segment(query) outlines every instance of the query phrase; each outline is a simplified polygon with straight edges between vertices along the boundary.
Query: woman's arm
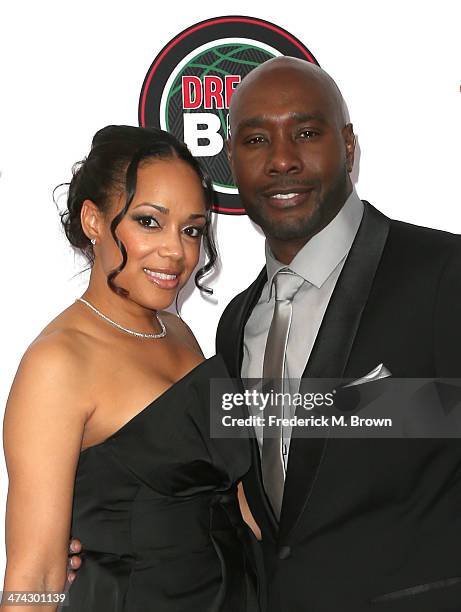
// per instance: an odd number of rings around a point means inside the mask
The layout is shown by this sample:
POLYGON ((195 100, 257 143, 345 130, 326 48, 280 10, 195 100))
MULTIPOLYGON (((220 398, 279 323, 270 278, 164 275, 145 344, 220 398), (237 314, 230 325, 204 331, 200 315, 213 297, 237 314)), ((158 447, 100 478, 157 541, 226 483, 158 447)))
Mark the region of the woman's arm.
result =
MULTIPOLYGON (((7 562, 5 576, 4 591, 63 591, 66 579, 67 550, 70 528, 74 480, 87 413, 82 401, 85 396, 85 380, 82 376, 82 362, 71 340, 61 336, 38 339, 27 351, 18 370, 6 408, 4 424, 4 445, 9 481, 6 520, 7 562)), ((1 606, 6 610, 30 612, 30 606, 1 606)), ((53 605, 40 608, 51 612, 58 607, 53 605)))
POLYGON ((244 520, 251 529, 258 540, 262 539, 261 531, 252 514, 249 508, 241 481, 238 486, 238 496, 239 504, 242 516, 244 520))

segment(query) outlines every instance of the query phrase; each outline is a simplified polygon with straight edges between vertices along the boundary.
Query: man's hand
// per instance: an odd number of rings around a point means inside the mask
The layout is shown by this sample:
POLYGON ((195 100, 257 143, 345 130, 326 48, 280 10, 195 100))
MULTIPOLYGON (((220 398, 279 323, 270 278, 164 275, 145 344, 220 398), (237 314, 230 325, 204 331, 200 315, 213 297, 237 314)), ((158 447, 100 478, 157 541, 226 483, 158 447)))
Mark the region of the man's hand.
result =
POLYGON ((67 578, 69 582, 73 582, 76 576, 76 572, 72 570, 77 570, 80 568, 82 561, 79 555, 82 549, 81 541, 77 539, 71 539, 69 545, 69 549, 68 570, 67 578))

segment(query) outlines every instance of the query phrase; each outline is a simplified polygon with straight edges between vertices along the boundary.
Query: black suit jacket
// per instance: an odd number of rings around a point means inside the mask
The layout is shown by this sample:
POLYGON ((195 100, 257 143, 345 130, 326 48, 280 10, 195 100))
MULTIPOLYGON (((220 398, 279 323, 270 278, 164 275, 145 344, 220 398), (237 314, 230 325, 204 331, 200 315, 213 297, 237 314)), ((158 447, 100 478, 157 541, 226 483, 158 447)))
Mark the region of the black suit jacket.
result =
MULTIPOLYGON (((253 439, 253 468, 243 481, 249 504, 263 532, 262 548, 267 579, 268 611, 273 612, 331 612, 387 611, 438 612, 461 609, 461 440, 453 439, 303 439, 295 437, 291 443, 280 526, 277 530, 263 490, 257 444, 253 439)), ((461 377, 461 238, 456 235, 390 220, 366 202, 363 220, 333 293, 303 377, 361 377, 383 362, 395 377, 461 377)), ((223 355, 232 377, 240 377, 244 327, 266 281, 265 268, 249 288, 232 300, 222 315, 217 332, 217 351, 223 355)))

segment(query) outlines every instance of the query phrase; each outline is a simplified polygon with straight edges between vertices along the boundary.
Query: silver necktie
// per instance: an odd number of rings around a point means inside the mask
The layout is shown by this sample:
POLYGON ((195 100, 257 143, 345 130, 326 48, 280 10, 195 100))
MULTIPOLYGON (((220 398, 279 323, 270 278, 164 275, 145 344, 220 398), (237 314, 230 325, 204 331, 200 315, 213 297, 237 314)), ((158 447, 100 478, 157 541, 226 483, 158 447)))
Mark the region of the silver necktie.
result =
MULTIPOLYGON (((281 269, 274 278, 275 302, 274 312, 268 335, 264 357, 263 374, 265 381, 270 380, 272 389, 277 393, 283 393, 284 387, 283 381, 285 370, 286 351, 292 315, 292 300, 305 280, 287 269, 281 269)), ((271 415, 281 419, 283 415, 283 402, 274 403, 269 402, 265 410, 265 418, 266 426, 263 433, 262 458, 262 473, 264 487, 277 519, 279 520, 283 496, 284 484, 284 468, 282 444, 283 426, 271 427, 271 437, 268 436, 268 430, 267 426, 271 415), (276 437, 272 437, 275 433, 276 437)))

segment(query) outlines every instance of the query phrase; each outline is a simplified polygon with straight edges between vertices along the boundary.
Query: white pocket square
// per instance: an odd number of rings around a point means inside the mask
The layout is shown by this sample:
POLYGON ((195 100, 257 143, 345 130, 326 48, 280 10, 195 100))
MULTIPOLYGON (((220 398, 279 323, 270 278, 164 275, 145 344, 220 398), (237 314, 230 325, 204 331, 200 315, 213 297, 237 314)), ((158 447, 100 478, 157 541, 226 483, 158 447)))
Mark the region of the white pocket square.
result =
POLYGON ((385 378, 392 376, 391 372, 381 363, 372 370, 366 375, 347 384, 342 388, 361 385, 369 382, 373 382, 385 378))

